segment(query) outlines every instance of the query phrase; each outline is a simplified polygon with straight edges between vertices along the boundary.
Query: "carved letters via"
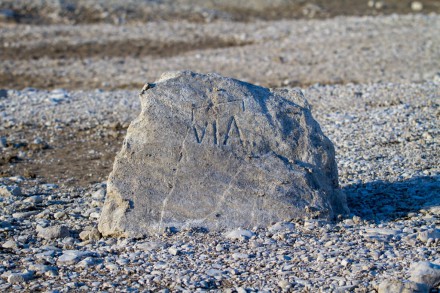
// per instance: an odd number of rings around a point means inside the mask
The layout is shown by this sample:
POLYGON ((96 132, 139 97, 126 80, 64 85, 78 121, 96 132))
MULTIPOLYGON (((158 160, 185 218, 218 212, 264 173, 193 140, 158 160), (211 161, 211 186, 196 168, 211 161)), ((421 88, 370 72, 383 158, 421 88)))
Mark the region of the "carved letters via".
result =
POLYGON ((192 114, 192 126, 195 139, 197 143, 207 143, 215 145, 243 144, 242 134, 236 119, 234 116, 245 109, 242 101, 232 101, 230 102, 213 105, 210 105, 206 107, 194 108, 192 114), (221 115, 224 113, 228 113, 225 115, 221 115))

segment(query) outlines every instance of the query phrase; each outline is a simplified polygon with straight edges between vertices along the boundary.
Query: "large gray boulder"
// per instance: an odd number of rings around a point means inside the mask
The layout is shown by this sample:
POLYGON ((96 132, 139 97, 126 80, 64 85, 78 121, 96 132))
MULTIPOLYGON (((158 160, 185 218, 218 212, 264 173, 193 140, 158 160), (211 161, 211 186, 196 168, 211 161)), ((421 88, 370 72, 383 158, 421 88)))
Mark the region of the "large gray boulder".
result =
POLYGON ((266 226, 273 222, 292 218, 315 217, 330 219, 347 212, 346 200, 338 188, 338 177, 333 144, 322 132, 319 125, 312 117, 309 105, 299 90, 272 90, 215 74, 205 75, 185 71, 166 73, 156 83, 145 86, 140 95, 142 112, 130 125, 121 151, 117 156, 108 181, 107 196, 100 219, 98 228, 103 235, 137 237, 162 231, 168 227, 182 228, 195 226, 216 229, 239 227, 266 226))

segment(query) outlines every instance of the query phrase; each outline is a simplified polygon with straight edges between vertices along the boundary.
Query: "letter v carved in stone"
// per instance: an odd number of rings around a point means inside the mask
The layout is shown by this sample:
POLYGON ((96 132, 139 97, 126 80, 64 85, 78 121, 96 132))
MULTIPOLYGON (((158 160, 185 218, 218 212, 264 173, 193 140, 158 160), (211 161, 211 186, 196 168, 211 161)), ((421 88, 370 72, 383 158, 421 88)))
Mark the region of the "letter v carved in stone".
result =
MULTIPOLYGON (((208 122, 205 122, 203 127, 200 129, 200 133, 197 129, 197 127, 195 124, 193 127, 194 134, 196 139, 197 143, 202 143, 206 135, 209 131, 209 126, 208 122)), ((216 121, 213 121, 211 126, 211 130, 213 137, 213 144, 216 145, 217 145, 217 128, 216 121)))

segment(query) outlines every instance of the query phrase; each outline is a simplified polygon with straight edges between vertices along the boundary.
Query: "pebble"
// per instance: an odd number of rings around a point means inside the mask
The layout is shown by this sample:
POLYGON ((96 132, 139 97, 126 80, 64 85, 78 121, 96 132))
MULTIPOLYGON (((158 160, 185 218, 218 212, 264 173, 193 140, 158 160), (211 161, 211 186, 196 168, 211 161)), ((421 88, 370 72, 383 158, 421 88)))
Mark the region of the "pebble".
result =
POLYGON ((29 266, 29 270, 41 273, 45 273, 50 271, 57 272, 58 270, 59 269, 55 266, 46 265, 38 264, 32 264, 29 266))
POLYGON ((31 272, 26 272, 24 273, 11 273, 8 277, 7 279, 8 283, 13 284, 22 284, 27 282, 33 279, 33 273, 31 272))
POLYGON ((22 196, 21 188, 18 186, 0 186, 0 197, 17 197, 22 196))
POLYGON ((55 219, 60 219, 64 217, 65 216, 65 212, 61 211, 54 213, 54 215, 53 215, 55 219))
POLYGON ((206 274, 209 276, 215 277, 216 276, 221 276, 223 272, 221 270, 215 269, 208 269, 210 270, 206 271, 206 274))
POLYGON ((36 211, 30 211, 28 212, 21 212, 13 213, 12 216, 13 218, 18 219, 26 219, 30 217, 38 214, 40 212, 36 211))
POLYGON ((250 258, 250 255, 245 253, 233 253, 232 256, 232 258, 237 260, 238 259, 246 259, 250 258))
POLYGON ((27 202, 31 203, 38 204, 43 202, 43 198, 41 196, 35 195, 37 196, 31 196, 25 199, 23 202, 27 202))
POLYGON ((423 10, 423 4, 421 2, 417 1, 413 1, 412 3, 411 1, 411 9, 414 11, 418 12, 422 10, 423 10))
POLYGON ((91 252, 74 250, 67 250, 63 252, 63 253, 57 260, 57 264, 60 265, 73 265, 79 262, 81 259, 91 255, 93 254, 91 252))
POLYGON ((106 194, 106 190, 104 189, 100 189, 98 190, 92 194, 92 198, 96 200, 101 200, 105 199, 106 194))
POLYGON ((69 228, 63 225, 54 225, 56 226, 52 226, 45 228, 43 228, 39 226, 37 226, 38 237, 43 238, 47 240, 50 240, 60 238, 64 238, 70 236, 70 233, 69 228))
POLYGON ((430 288, 440 285, 440 264, 437 264, 425 261, 412 264, 410 268, 411 274, 410 280, 416 283, 424 284, 430 288))
POLYGON ((79 234, 80 239, 85 241, 87 240, 91 240, 96 241, 100 239, 101 238, 101 234, 97 228, 92 228, 91 230, 87 230, 83 231, 79 234))
POLYGON ((6 148, 8 147, 7 138, 4 136, 0 136, 0 147, 2 148, 6 148))
POLYGON ((295 229, 295 224, 287 222, 278 222, 268 228, 268 231, 274 233, 274 232, 285 231, 294 231, 295 229))
POLYGON ((254 234, 253 232, 243 229, 239 228, 228 232, 225 236, 227 239, 236 240, 246 240, 251 238, 254 234))
POLYGON ((175 256, 181 254, 181 251, 174 247, 170 247, 168 250, 168 251, 170 254, 175 256))
POLYGON ((6 249, 14 249, 18 247, 17 243, 13 240, 8 240, 2 244, 2 247, 6 249))
POLYGON ((428 230, 419 232, 417 237, 420 241, 424 242, 428 242, 429 239, 436 240, 436 239, 440 239, 440 229, 430 229, 428 230))
POLYGON ((278 285, 281 289, 286 290, 290 288, 291 286, 290 282, 286 280, 282 280, 278 282, 278 285))
POLYGON ((150 242, 140 243, 136 244, 137 249, 139 249, 148 252, 161 248, 165 247, 167 245, 163 242, 152 241, 150 242))

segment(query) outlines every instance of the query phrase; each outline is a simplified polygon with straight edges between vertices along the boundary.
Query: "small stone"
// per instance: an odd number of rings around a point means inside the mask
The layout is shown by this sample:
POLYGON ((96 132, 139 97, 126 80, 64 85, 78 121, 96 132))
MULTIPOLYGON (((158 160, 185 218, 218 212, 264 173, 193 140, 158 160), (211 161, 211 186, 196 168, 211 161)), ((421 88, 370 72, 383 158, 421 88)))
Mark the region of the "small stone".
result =
POLYGON ((33 273, 31 272, 27 272, 23 273, 13 273, 8 276, 8 283, 13 284, 20 284, 24 283, 33 279, 33 273))
POLYGON ((291 287, 291 283, 287 280, 281 280, 278 282, 278 286, 282 289, 285 290, 290 288, 291 287))
POLYGON ((0 147, 2 148, 6 148, 8 147, 7 138, 5 136, 1 136, 0 139, 0 147))
POLYGON ((224 251, 225 249, 224 245, 220 244, 217 244, 215 250, 218 252, 224 251))
POLYGON ((440 230, 436 229, 432 229, 430 230, 419 232, 417 237, 420 241, 425 242, 426 242, 430 239, 434 239, 432 240, 439 239, 440 237, 440 230))
POLYGON ((57 272, 58 270, 59 269, 55 266, 53 266, 38 264, 33 264, 29 266, 29 268, 30 270, 42 273, 45 273, 49 271, 53 271, 57 272))
POLYGON ((268 231, 272 233, 280 231, 294 231, 295 229, 295 224, 288 222, 278 222, 268 228, 268 231))
POLYGON ((36 204, 41 203, 43 202, 43 198, 40 196, 32 196, 27 198, 23 201, 25 202, 32 203, 36 204))
POLYGON ((341 261, 341 265, 344 267, 348 266, 348 263, 349 265, 352 261, 349 259, 344 259, 341 261))
POLYGON ((249 254, 241 253, 233 253, 232 256, 232 258, 236 260, 241 259, 246 259, 250 258, 250 255, 249 254))
POLYGON ((8 249, 14 249, 18 247, 17 243, 13 240, 9 240, 5 242, 2 245, 3 248, 8 249))
POLYGON ((11 227, 11 223, 7 221, 0 221, 0 228, 9 228, 11 227))
POLYGON ((162 242, 157 242, 153 241, 151 242, 139 243, 136 245, 137 249, 142 250, 148 252, 161 248, 165 247, 166 245, 166 244, 162 242))
POLYGON ((58 258, 57 263, 59 265, 73 265, 80 261, 81 259, 91 255, 92 253, 85 251, 71 250, 67 250, 58 258))
POLYGON ((60 211, 61 212, 57 212, 54 214, 54 218, 56 219, 60 219, 65 216, 65 213, 60 211))
POLYGON ((97 264, 98 263, 96 259, 91 257, 86 257, 76 265, 77 267, 86 268, 97 264))
POLYGON ((21 196, 22 194, 21 190, 19 186, 0 186, 0 197, 4 197, 21 196))
POLYGON ((96 241, 100 239, 101 239, 101 234, 97 228, 92 228, 91 230, 87 230, 83 231, 79 234, 80 239, 84 241, 90 240, 94 240, 96 241))
POLYGON ((379 285, 377 289, 379 293, 389 293, 393 292, 412 293, 428 293, 429 291, 428 287, 424 284, 421 284, 409 281, 391 280, 383 280, 379 285))
POLYGON ((38 237, 48 240, 60 238, 64 238, 70 236, 70 232, 68 228, 66 226, 60 225, 55 225, 57 226, 53 226, 45 228, 37 227, 38 235, 38 237))
POLYGON ((178 249, 174 247, 170 247, 168 250, 168 251, 170 254, 175 256, 180 254, 181 253, 179 249, 178 251, 178 249))
POLYGON ((411 8, 412 10, 417 12, 422 10, 423 8, 423 4, 421 2, 417 1, 413 1, 412 3, 411 1, 411 8))
POLYGON ((49 102, 54 105, 57 105, 65 101, 69 98, 69 96, 66 90, 62 89, 55 89, 50 92, 49 97, 45 100, 48 102, 49 102))
POLYGON ((100 217, 100 213, 98 212, 92 212, 91 214, 90 212, 89 218, 92 219, 99 219, 100 217))
POLYGON ((229 232, 224 236, 227 238, 233 240, 237 240, 250 239, 253 235, 254 237, 254 233, 248 230, 244 230, 244 229, 239 228, 229 232))
POLYGON ((0 89, 0 99, 5 98, 7 98, 8 95, 7 90, 3 89, 0 89))
POLYGON ((35 215, 39 214, 39 211, 31 211, 27 212, 21 212, 13 213, 12 216, 13 218, 18 219, 25 219, 35 215))
POLYGON ((206 274, 209 276, 215 277, 216 276, 220 276, 222 275, 222 271, 217 269, 208 269, 210 270, 206 271, 206 274))
POLYGON ((359 224, 363 221, 362 220, 359 216, 353 216, 353 218, 352 219, 355 224, 359 224))
POLYGON ((411 274, 410 280, 414 282, 424 284, 431 288, 432 288, 440 284, 440 264, 436 264, 429 262, 417 262, 419 263, 412 264, 410 268, 411 274))
POLYGON ((327 259, 326 258, 323 254, 318 254, 317 259, 317 261, 322 262, 323 262, 327 259))
POLYGON ((92 194, 92 198, 96 200, 101 200, 105 199, 106 194, 106 190, 104 189, 100 189, 98 190, 92 194))

